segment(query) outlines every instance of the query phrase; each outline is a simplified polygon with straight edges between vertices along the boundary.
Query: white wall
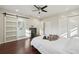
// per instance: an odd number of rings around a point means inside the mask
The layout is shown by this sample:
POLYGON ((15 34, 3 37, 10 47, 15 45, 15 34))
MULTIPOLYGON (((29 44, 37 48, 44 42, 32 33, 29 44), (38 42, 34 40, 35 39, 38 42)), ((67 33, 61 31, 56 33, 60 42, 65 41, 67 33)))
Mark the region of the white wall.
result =
POLYGON ((50 17, 52 18, 48 18, 44 20, 45 26, 45 33, 46 35, 51 34, 59 34, 58 29, 58 18, 56 17, 50 17))
POLYGON ((40 34, 40 35, 44 35, 45 33, 45 27, 44 29, 45 25, 45 22, 41 20, 40 23, 39 27, 40 25, 40 32, 39 30, 40 34))
MULTIPOLYGON (((65 33, 71 34, 69 33, 70 29, 67 27, 70 27, 68 26, 73 27, 69 25, 70 22, 69 21, 71 17, 75 17, 75 15, 79 16, 79 10, 72 10, 74 11, 69 11, 61 14, 55 15, 54 16, 43 19, 43 22, 45 22, 45 34, 47 35, 52 34, 56 34, 60 35, 65 33), (72 14, 72 12, 73 12, 73 13, 72 14)), ((79 18, 74 18, 74 20, 75 20, 79 18)), ((78 21, 75 22, 78 22, 79 23, 78 21)), ((78 27, 79 27, 79 26, 78 25, 78 27)), ((78 30, 79 30, 79 29, 78 28, 78 30)), ((68 34, 66 34, 66 35, 67 35, 68 34)))
POLYGON ((4 40, 3 39, 3 14, 0 13, 0 42, 1 44, 4 40))
POLYGON ((59 35, 66 33, 67 33, 67 18, 65 17, 60 16, 58 17, 59 23, 59 35))

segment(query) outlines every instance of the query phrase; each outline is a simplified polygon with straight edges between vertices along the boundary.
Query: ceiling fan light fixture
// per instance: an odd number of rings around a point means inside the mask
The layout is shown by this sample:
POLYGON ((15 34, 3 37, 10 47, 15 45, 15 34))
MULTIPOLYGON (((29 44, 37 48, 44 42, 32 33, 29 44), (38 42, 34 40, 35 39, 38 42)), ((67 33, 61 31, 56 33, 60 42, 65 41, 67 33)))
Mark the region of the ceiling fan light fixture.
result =
POLYGON ((18 12, 20 10, 16 9, 15 11, 18 12))
POLYGON ((42 7, 39 5, 34 5, 35 8, 37 8, 36 12, 37 10, 39 15, 41 12, 48 12, 44 9, 48 7, 47 5, 46 5, 42 7))

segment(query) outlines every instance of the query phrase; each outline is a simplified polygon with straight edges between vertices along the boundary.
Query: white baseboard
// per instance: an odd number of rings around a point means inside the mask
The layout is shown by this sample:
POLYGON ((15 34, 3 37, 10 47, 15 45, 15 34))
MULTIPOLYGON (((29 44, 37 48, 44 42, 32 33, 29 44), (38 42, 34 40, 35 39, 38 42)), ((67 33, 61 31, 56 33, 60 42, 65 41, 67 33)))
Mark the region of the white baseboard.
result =
POLYGON ((26 39, 30 37, 21 37, 23 38, 18 38, 17 40, 25 39, 26 38, 26 39))
POLYGON ((8 43, 9 42, 18 41, 16 40, 12 40, 8 41, 0 43, 1 44, 8 43))
POLYGON ((2 44, 6 42, 1 42, 0 44, 2 44))
POLYGON ((1 42, 0 44, 11 42, 19 40, 22 40, 26 38, 27 40, 27 37, 21 37, 23 38, 19 38, 15 40, 5 41, 7 42, 1 42))

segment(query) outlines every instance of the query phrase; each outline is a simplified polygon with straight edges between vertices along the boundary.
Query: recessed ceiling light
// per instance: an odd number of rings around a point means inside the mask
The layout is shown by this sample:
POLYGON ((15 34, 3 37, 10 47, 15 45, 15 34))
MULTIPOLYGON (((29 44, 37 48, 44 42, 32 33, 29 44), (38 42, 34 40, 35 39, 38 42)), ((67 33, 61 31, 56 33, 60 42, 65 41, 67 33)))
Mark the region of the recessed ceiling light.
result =
POLYGON ((18 12, 20 10, 16 9, 15 11, 18 12))

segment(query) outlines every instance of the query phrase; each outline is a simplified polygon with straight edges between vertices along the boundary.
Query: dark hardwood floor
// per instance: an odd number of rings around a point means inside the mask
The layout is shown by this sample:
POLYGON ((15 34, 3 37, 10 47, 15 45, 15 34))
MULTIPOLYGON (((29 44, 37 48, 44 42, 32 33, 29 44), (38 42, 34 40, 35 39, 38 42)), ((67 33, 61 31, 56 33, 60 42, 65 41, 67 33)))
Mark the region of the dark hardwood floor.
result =
POLYGON ((40 54, 39 50, 38 52, 36 48, 35 50, 35 48, 31 46, 31 40, 29 39, 23 39, 21 40, 15 41, 2 44, 0 44, 0 54, 40 54))

